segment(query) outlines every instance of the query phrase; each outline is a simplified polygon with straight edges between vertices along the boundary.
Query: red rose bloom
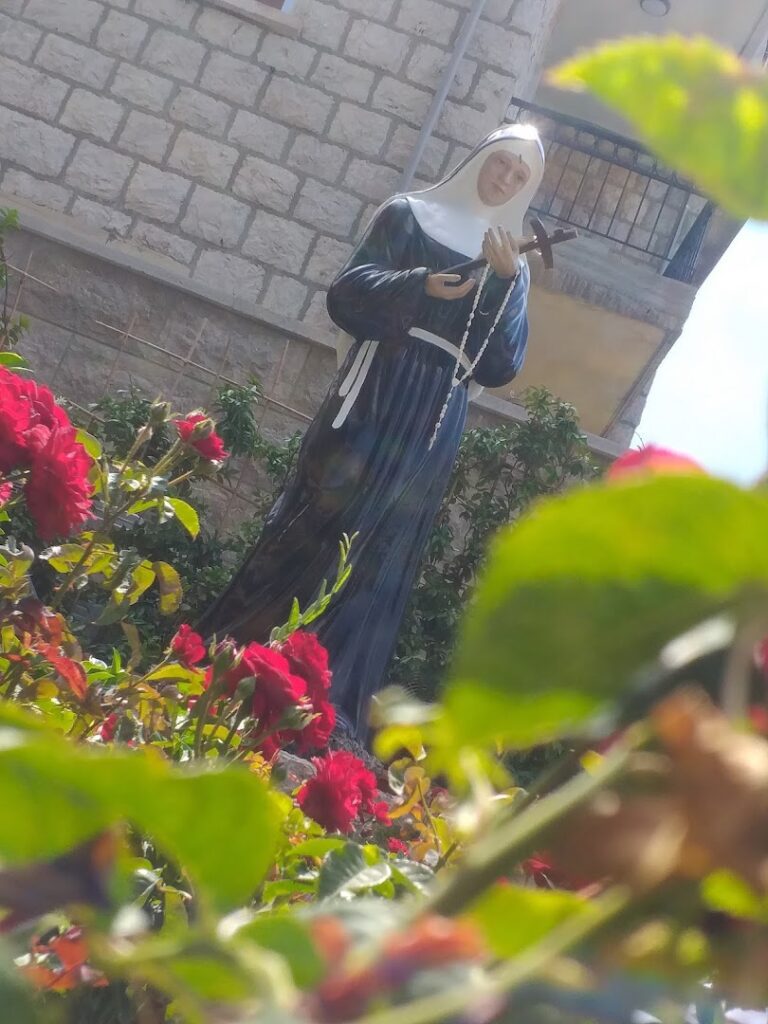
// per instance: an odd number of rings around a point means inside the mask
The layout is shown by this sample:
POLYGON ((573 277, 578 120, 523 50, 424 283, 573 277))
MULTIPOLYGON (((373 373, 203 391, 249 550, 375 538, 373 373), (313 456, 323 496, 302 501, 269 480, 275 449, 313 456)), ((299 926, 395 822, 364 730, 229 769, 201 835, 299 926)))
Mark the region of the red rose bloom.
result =
POLYGON ((217 434, 209 417, 202 413, 191 413, 183 419, 173 421, 183 442, 193 448, 199 456, 207 461, 214 462, 224 461, 229 454, 224 448, 224 443, 221 437, 217 434), (199 424, 210 423, 210 430, 198 429, 199 436, 194 436, 199 424))
POLYGON ((197 633, 187 624, 182 624, 177 631, 171 641, 171 651, 185 667, 190 668, 199 663, 206 655, 206 649, 201 636, 197 633))
POLYGON ((375 777, 355 755, 344 751, 335 751, 322 758, 312 759, 317 773, 302 785, 296 799, 304 812, 328 831, 350 832, 354 821, 364 812, 374 815, 380 821, 388 821, 386 803, 375 798, 378 796, 375 777))
POLYGON ((31 380, 24 380, 0 366, 0 472, 8 472, 13 469, 29 467, 36 452, 43 448, 52 432, 58 428, 71 428, 71 423, 64 409, 57 405, 51 390, 31 380))
POLYGON ((9 481, 0 481, 0 506, 4 505, 10 498, 13 490, 13 484, 9 481))
POLYGON ((53 394, 48 388, 37 384, 33 379, 20 380, 20 393, 28 404, 29 422, 25 434, 28 449, 33 453, 41 449, 47 441, 52 431, 60 427, 71 428, 72 424, 65 410, 56 404, 53 394))
POLYGON ((409 849, 406 843, 395 837, 390 837, 387 841, 387 847, 389 852, 406 856, 409 856, 409 849))
POLYGON ((104 720, 99 730, 99 737, 104 742, 110 742, 114 739, 117 729, 119 719, 117 713, 110 713, 104 720))
POLYGON ((306 684, 306 692, 314 717, 303 729, 296 732, 294 739, 300 753, 326 748, 336 722, 336 711, 328 699, 331 681, 327 650, 321 645, 315 634, 300 631, 289 636, 280 647, 280 651, 287 659, 291 672, 303 679, 306 684))
POLYGON ((82 445, 76 442, 74 429, 60 427, 51 431, 42 448, 36 451, 30 474, 25 486, 25 494, 27 505, 40 537, 46 541, 60 535, 69 535, 86 521, 90 513, 92 488, 88 480, 88 475, 92 462, 82 445))
POLYGON ((684 455, 656 445, 649 445, 642 448, 625 452, 609 468, 606 475, 607 479, 613 479, 642 474, 646 475, 703 474, 704 470, 696 461, 684 455))

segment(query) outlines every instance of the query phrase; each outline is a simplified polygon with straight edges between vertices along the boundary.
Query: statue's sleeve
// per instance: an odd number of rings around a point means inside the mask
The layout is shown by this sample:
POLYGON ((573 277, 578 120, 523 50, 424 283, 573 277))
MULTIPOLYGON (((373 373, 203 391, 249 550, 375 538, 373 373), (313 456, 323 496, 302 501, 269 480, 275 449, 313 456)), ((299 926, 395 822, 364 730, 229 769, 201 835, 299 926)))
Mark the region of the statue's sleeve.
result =
POLYGON ((425 298, 425 285, 429 270, 425 267, 409 267, 406 260, 410 242, 415 227, 415 220, 406 199, 399 198, 390 202, 378 213, 348 262, 331 284, 327 299, 328 314, 339 327, 359 340, 397 340, 410 330, 425 298))
MULTIPOLYGON (((527 303, 530 281, 530 270, 524 260, 521 264, 521 270, 504 311, 491 337, 487 347, 473 375, 474 380, 484 388, 499 388, 512 381, 522 367, 526 351, 528 334, 527 303)), ((479 351, 508 289, 508 282, 491 274, 489 278, 472 325, 468 341, 470 351, 479 351)))

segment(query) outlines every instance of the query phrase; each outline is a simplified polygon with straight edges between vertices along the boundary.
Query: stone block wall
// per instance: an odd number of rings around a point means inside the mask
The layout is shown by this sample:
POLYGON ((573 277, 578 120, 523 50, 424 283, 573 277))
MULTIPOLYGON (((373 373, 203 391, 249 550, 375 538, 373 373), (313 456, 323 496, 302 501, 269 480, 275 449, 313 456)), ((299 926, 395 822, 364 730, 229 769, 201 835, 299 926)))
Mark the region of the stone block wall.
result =
MULTIPOLYGON (((327 325, 323 292, 377 205, 395 191, 470 1, 462 0, 296 0, 296 37, 282 36, 216 7, 217 0, 4 0, 0 6, 0 189, 108 232, 114 247, 151 249, 166 265, 222 290, 315 325, 327 325)), ((488 0, 419 171, 423 181, 433 180, 503 118, 511 95, 529 96, 536 85, 544 43, 560 0, 488 0)))

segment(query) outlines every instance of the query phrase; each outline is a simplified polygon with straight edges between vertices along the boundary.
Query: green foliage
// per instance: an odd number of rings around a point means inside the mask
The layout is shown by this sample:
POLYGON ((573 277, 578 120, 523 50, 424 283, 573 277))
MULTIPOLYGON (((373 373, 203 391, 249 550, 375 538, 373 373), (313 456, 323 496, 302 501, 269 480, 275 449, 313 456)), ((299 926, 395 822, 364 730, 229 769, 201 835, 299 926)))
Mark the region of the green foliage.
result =
POLYGON ((736 56, 704 38, 690 40, 672 35, 661 39, 649 36, 607 44, 564 63, 550 75, 554 84, 567 88, 585 88, 626 117, 658 155, 691 179, 737 217, 768 218, 768 180, 764 171, 768 163, 768 76, 744 64, 736 56))
POLYGON ((502 427, 473 429, 465 432, 445 499, 430 536, 420 575, 409 605, 389 677, 391 682, 402 684, 423 699, 432 700, 438 692, 453 654, 458 627, 493 534, 502 526, 516 519, 533 501, 595 475, 596 469, 572 407, 558 400, 543 389, 532 389, 526 396, 527 422, 502 427))
POLYGON ((582 489, 538 509, 513 528, 502 533, 490 548, 488 564, 465 622, 453 680, 445 698, 455 740, 475 744, 500 739, 522 747, 578 731, 587 719, 610 700, 618 698, 632 673, 651 661, 663 644, 721 607, 744 601, 749 587, 768 587, 768 544, 765 531, 768 503, 762 494, 743 492, 730 484, 704 477, 676 477, 582 489))

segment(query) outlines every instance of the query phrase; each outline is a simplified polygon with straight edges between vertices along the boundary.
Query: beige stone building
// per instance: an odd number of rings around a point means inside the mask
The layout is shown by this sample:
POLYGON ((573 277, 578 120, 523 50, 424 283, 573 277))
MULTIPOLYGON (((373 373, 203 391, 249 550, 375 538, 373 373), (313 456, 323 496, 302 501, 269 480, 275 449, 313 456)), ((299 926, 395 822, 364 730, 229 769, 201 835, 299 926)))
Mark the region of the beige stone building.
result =
MULTIPOLYGON (((240 381, 257 372, 265 387, 264 429, 283 437, 310 420, 334 370, 333 330, 325 311, 325 289, 379 203, 408 184, 435 180, 502 119, 535 120, 547 142, 549 171, 534 205, 550 224, 574 223, 584 237, 561 249, 555 272, 536 271, 530 306, 531 336, 528 364, 513 388, 481 396, 472 411, 476 423, 519 417, 522 389, 542 383, 576 405, 596 451, 615 454, 632 434, 656 365, 680 331, 700 279, 732 231, 691 187, 659 166, 596 107, 541 87, 541 69, 577 46, 629 30, 707 31, 753 57, 763 52, 768 26, 764 0, 739 0, 738 14, 714 0, 673 0, 666 18, 667 0, 0 0, 0 204, 20 209, 22 230, 9 241, 14 303, 32 319, 26 347, 39 374, 77 402, 132 383, 186 402, 205 402, 220 377, 240 381)), ((246 471, 239 490, 244 503, 250 486, 246 471)))

